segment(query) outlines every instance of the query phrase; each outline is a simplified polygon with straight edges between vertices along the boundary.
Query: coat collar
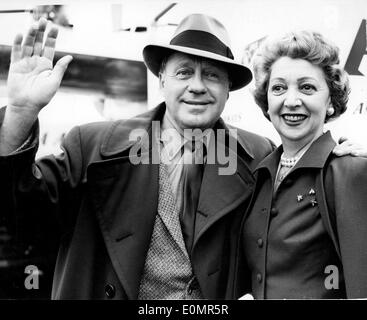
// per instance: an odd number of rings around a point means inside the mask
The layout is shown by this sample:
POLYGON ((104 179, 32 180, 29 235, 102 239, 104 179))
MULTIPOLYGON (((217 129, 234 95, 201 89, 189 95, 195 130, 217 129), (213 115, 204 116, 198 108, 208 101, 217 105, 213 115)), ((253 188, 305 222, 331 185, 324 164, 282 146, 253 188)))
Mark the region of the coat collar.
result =
POLYGON ((113 122, 112 126, 108 130, 106 135, 101 145, 100 150, 102 156, 107 157, 112 157, 117 155, 123 152, 133 146, 137 141, 129 138, 132 131, 138 129, 144 130, 145 132, 152 133, 152 121, 162 121, 165 110, 165 104, 161 103, 159 106, 145 113, 139 115, 135 117, 128 120, 120 120, 113 122))
MULTIPOLYGON (((300 168, 323 168, 330 154, 334 148, 336 144, 331 135, 329 130, 325 133, 312 143, 312 144, 302 157, 297 163, 292 170, 293 171, 300 168)), ((257 171, 263 169, 268 169, 269 172, 275 174, 277 171, 280 158, 283 151, 283 147, 279 146, 276 150, 264 159, 254 170, 257 171)))
MULTIPOLYGON (((138 141, 129 138, 132 131, 138 128, 148 133, 148 137, 152 132, 152 121, 162 121, 164 115, 166 110, 166 106, 164 102, 162 102, 155 108, 147 112, 128 120, 119 120, 113 123, 109 129, 101 145, 100 151, 103 157, 112 157, 122 153, 134 145, 138 141)), ((253 159, 254 157, 254 153, 251 146, 243 137, 236 135, 235 137, 238 143, 249 156, 253 159)), ((215 123, 214 129, 225 129, 228 134, 232 134, 232 129, 236 129, 233 127, 225 124, 221 118, 215 123)))

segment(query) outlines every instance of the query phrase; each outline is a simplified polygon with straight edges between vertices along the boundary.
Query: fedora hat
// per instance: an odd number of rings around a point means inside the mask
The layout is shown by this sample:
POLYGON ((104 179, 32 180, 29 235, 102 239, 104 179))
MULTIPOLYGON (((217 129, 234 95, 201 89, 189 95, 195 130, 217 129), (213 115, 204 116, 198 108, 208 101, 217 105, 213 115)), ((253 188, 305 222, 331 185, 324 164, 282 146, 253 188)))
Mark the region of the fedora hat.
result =
POLYGON ((191 14, 183 19, 177 28, 169 44, 168 45, 154 44, 150 44, 144 47, 143 51, 143 55, 146 66, 154 75, 158 76, 161 64, 163 59, 173 53, 178 52, 201 57, 221 62, 227 69, 231 83, 231 91, 239 89, 247 85, 252 79, 252 73, 247 67, 235 61, 230 46, 228 33, 222 24, 217 20, 212 17, 202 14, 191 14))

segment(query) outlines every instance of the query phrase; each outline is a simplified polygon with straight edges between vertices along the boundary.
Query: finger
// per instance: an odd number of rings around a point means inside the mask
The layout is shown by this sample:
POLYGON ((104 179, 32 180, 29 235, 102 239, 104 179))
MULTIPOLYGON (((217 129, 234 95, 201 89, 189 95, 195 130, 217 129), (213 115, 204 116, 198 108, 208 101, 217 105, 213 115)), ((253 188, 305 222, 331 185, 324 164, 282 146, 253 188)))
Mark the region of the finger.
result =
POLYGON ((342 148, 340 149, 346 148, 351 146, 356 145, 356 143, 350 140, 344 140, 344 141, 336 146, 338 148, 342 148))
POLYGON ((48 32, 43 51, 43 57, 44 57, 52 61, 53 61, 54 56, 55 52, 56 39, 58 34, 58 30, 56 27, 52 27, 49 32, 48 32))
POLYGON ((23 39, 23 35, 21 34, 17 34, 14 39, 12 48, 11 53, 11 62, 16 62, 21 59, 21 52, 22 48, 21 46, 23 39))
POLYGON ((341 136, 338 141, 339 144, 341 144, 346 141, 348 141, 348 138, 344 136, 341 136))
POLYGON ((21 56, 24 57, 29 57, 32 55, 33 51, 34 44, 36 37, 38 29, 38 26, 36 25, 32 25, 28 31, 24 40, 23 45, 21 51, 21 56))
POLYGON ((349 138, 345 137, 341 137, 338 142, 339 142, 339 145, 336 146, 336 148, 340 149, 343 154, 345 154, 344 150, 348 150, 349 152, 360 147, 360 145, 356 142, 349 138))
POLYGON ((52 72, 51 77, 53 77, 56 82, 57 80, 60 84, 62 79, 62 78, 69 64, 72 60, 74 58, 70 55, 67 55, 58 60, 54 67, 53 71, 52 72))
POLYGON ((352 155, 357 156, 357 155, 362 157, 365 152, 367 155, 367 150, 359 145, 355 144, 350 144, 352 145, 344 146, 343 148, 341 144, 340 147, 335 147, 333 151, 334 154, 338 156, 352 155))
POLYGON ((333 153, 337 156, 342 156, 350 154, 352 150, 350 146, 346 146, 345 144, 342 148, 339 144, 339 146, 337 146, 333 149, 333 153))
POLYGON ((33 54, 34 55, 40 56, 42 52, 43 40, 45 30, 47 25, 47 21, 45 18, 41 18, 39 21, 38 26, 38 31, 35 40, 33 54))
POLYGON ((367 150, 365 149, 361 149, 357 150, 353 150, 351 153, 351 155, 356 156, 362 157, 366 158, 367 156, 367 150))

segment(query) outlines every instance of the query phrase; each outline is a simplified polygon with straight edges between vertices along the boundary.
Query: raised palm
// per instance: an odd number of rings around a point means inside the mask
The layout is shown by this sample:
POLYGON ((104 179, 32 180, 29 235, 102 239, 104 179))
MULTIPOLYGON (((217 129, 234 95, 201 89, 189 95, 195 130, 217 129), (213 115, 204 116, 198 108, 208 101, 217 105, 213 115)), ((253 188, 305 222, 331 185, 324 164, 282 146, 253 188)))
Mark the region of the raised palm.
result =
POLYGON ((47 105, 58 89, 67 66, 72 59, 72 56, 66 56, 60 59, 53 68, 53 63, 52 63, 55 51, 55 45, 58 31, 53 26, 48 33, 44 45, 43 44, 44 33, 46 28, 47 22, 45 19, 41 19, 38 24, 30 28, 22 45, 23 35, 17 35, 14 41, 11 57, 11 63, 9 71, 7 87, 8 87, 8 100, 9 106, 25 109, 24 112, 38 112, 46 105, 47 105))

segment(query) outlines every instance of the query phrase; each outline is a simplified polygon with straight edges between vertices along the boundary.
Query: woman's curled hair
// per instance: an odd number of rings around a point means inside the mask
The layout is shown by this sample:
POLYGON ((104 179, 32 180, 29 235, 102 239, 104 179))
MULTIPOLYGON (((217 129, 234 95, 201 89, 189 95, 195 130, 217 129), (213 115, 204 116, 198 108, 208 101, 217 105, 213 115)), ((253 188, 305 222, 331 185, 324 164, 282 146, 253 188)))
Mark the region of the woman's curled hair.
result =
POLYGON ((303 59, 316 66, 318 66, 323 70, 330 93, 331 103, 335 110, 334 114, 330 116, 326 116, 325 122, 342 114, 346 109, 350 90, 348 78, 346 72, 339 65, 339 48, 326 40, 320 33, 309 31, 301 31, 288 33, 279 39, 275 40, 269 40, 264 43, 255 57, 254 62, 255 85, 254 96, 256 102, 262 110, 265 115, 269 120, 267 92, 272 65, 281 57, 288 57, 294 59, 303 59))

